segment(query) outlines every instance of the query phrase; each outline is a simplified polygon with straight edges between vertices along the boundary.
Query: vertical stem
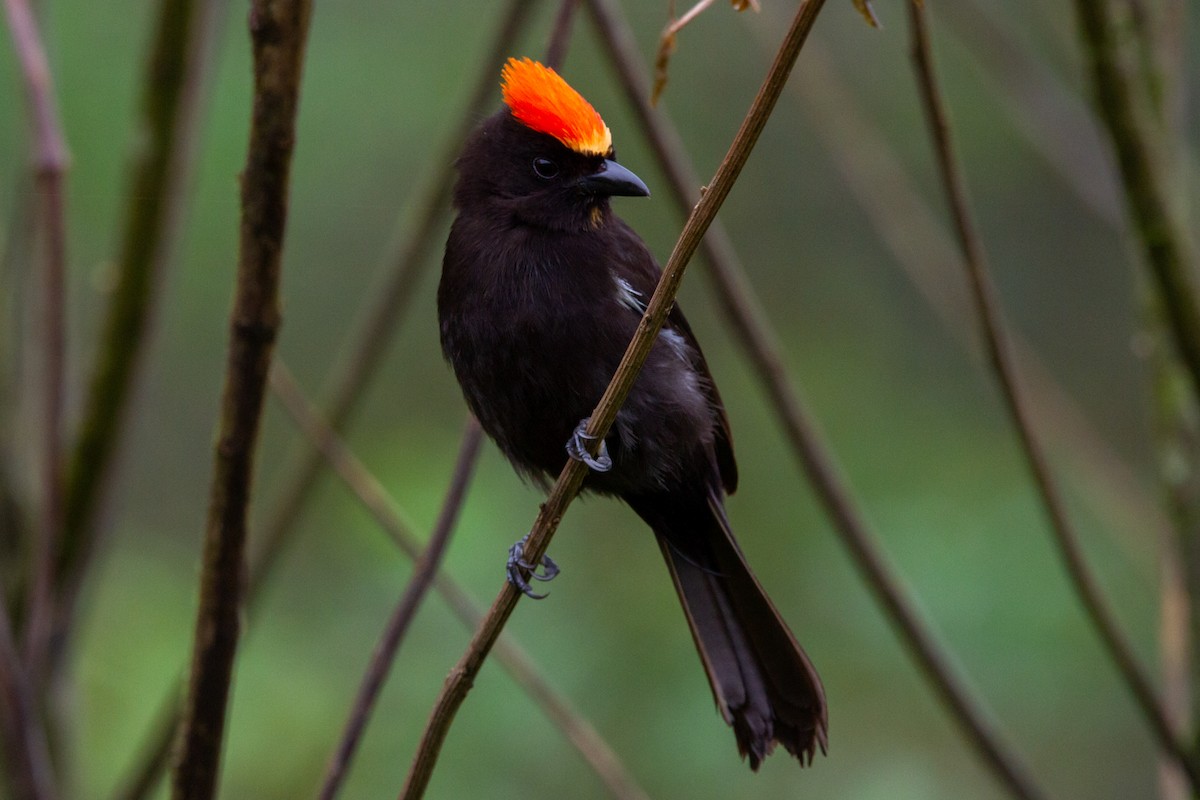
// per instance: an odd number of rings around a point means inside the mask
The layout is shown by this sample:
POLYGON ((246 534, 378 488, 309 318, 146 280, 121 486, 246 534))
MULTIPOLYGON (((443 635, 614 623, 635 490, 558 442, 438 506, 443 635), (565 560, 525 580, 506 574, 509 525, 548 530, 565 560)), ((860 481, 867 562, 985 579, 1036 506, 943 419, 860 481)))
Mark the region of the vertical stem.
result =
MULTIPOLYGON (((332 369, 330 397, 323 414, 334 431, 347 425, 407 308, 448 207, 454 157, 494 90, 496 72, 529 18, 534 0, 510 0, 458 127, 447 138, 436 163, 442 165, 412 205, 418 209, 415 225, 388 263, 394 264, 381 289, 372 293, 373 301, 355 325, 343 358, 332 369)), ((282 486, 255 533, 261 539, 250 567, 246 590, 248 607, 252 609, 262 587, 266 585, 322 469, 321 452, 306 440, 280 470, 282 486)), ((140 800, 149 794, 167 760, 180 714, 178 686, 170 687, 135 759, 113 797, 123 800, 140 800)))
MULTIPOLYGON (((7 784, 13 793, 13 800, 53 800, 58 796, 44 729, 37 712, 38 703, 26 669, 20 658, 7 611, 0 612, 0 742, 7 760, 5 774, 0 779, 0 785, 7 784)), ((5 596, 3 586, 0 586, 0 598, 5 596)))
POLYGON ((1069 578, 1087 616, 1163 750, 1173 755, 1188 774, 1193 786, 1200 789, 1200 767, 1193 761, 1174 731, 1151 684, 1083 556, 1078 534, 1067 512, 1061 490, 1033 428, 1032 415, 1026 403, 982 245, 975 228, 966 196, 965 185, 953 150, 948 119, 936 80, 924 7, 915 0, 908 4, 912 30, 912 46, 919 86, 928 119, 943 186, 961 248, 985 342, 1001 393, 1050 523, 1051 529, 1069 578))
POLYGON ((245 571, 244 554, 246 524, 258 431, 273 345, 280 321, 278 294, 296 116, 311 6, 309 0, 254 0, 249 25, 253 48, 255 87, 247 161, 242 177, 242 211, 236 291, 200 583, 200 596, 188 697, 185 707, 181 746, 173 780, 174 800, 207 800, 215 795, 233 664, 237 647, 245 571))
MULTIPOLYGON (((1143 324, 1153 349, 1148 360, 1154 375, 1153 399, 1157 426, 1157 455, 1168 508, 1174 520, 1173 532, 1161 541, 1159 644, 1164 703, 1169 722, 1189 740, 1193 758, 1200 757, 1195 732, 1196 704, 1200 699, 1200 659, 1195 658, 1200 636, 1200 428, 1200 397, 1188 390, 1186 375, 1168 340, 1161 301, 1149 291, 1143 295, 1143 324)), ((1183 3, 1168 0, 1154 3, 1130 3, 1119 27, 1129 34, 1121 37, 1136 54, 1137 75, 1129 80, 1130 87, 1139 86, 1149 102, 1143 104, 1149 123, 1141 129, 1168 163, 1175 163, 1183 152, 1181 134, 1187 86, 1182 72, 1185 23, 1183 3)), ((1159 794, 1166 800, 1186 797, 1189 793, 1188 777, 1168 754, 1159 756, 1159 794)), ((1173 176, 1164 176, 1165 190, 1171 195, 1186 179, 1186 169, 1173 176)))
POLYGON ((1160 162, 1161 156, 1147 132, 1132 81, 1122 64, 1108 0, 1073 0, 1096 99, 1097 109, 1108 130, 1124 185, 1126 202, 1150 272, 1157 287, 1174 347, 1189 377, 1194 393, 1200 397, 1200 303, 1195 284, 1195 258, 1188 238, 1171 208, 1160 162))
POLYGON ((45 237, 45 261, 41 271, 42 348, 41 381, 41 467, 42 507, 35 545, 25 635, 25 659, 30 675, 40 676, 50 648, 53 610, 52 582, 54 562, 60 543, 63 511, 62 460, 62 420, 64 400, 65 321, 64 313, 66 241, 64 177, 69 157, 58 114, 52 78, 34 16, 26 0, 4 0, 14 45, 25 80, 35 142, 34 166, 41 203, 41 222, 45 237))

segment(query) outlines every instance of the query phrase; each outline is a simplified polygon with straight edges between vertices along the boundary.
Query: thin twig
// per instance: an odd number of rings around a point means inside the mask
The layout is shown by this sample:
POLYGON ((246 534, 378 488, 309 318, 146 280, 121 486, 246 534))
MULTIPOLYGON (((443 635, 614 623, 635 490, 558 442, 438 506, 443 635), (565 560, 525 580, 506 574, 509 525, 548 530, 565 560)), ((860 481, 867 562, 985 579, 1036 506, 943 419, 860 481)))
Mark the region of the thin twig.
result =
POLYGON ((920 5, 912 1, 909 6, 912 34, 912 48, 920 91, 930 127, 943 187, 961 248, 984 339, 1006 408, 1015 428, 1070 579, 1088 617, 1162 747, 1179 761, 1196 789, 1200 789, 1200 770, 1173 730, 1151 684, 1138 663, 1131 646, 1120 629, 1095 578, 1088 567, 1056 479, 1033 429, 1032 416, 1024 397, 990 272, 969 208, 964 183, 953 149, 948 119, 936 80, 925 14, 920 5))
POLYGON ((1108 130, 1124 186, 1128 212, 1134 224, 1149 269, 1157 285, 1174 345, 1187 371, 1195 394, 1200 399, 1200 301, 1194 279, 1196 264, 1190 241, 1177 220, 1170 203, 1157 153, 1147 133, 1131 80, 1122 67, 1108 0, 1074 0, 1080 32, 1091 76, 1098 111, 1108 130))
MULTIPOLYGON (((440 167, 411 206, 419 209, 411 231, 387 261, 390 266, 383 286, 370 294, 375 301, 353 326, 355 332, 344 351, 345 355, 332 369, 330 399, 325 405, 324 416, 335 431, 347 425, 410 302, 448 210, 454 159, 464 140, 494 95, 495 75, 530 16, 534 0, 511 0, 459 123, 442 145, 442 155, 433 161, 440 167)), ((259 544, 248 572, 246 604, 252 610, 285 548, 322 468, 321 452, 306 440, 281 468, 281 487, 257 531, 259 544)), ((142 800, 149 795, 166 764, 181 712, 179 687, 173 684, 167 691, 133 763, 112 796, 116 800, 142 800)))
POLYGON ((254 57, 255 88, 247 162, 242 177, 242 214, 238 269, 228 359, 200 581, 200 596, 188 697, 184 713, 180 754, 173 778, 174 800, 207 800, 215 795, 230 683, 238 639, 245 568, 244 547, 255 450, 273 344, 280 322, 278 291, 297 108, 311 5, 310 1, 277 2, 258 0, 251 7, 249 25, 254 57))
MULTIPOLYGON (((740 342, 748 352, 793 449, 866 581, 935 691, 967 735, 974 749, 1013 795, 1024 798, 1042 797, 1017 757, 1006 749, 964 681, 959 678, 881 551, 872 532, 858 510, 811 417, 785 372, 779 340, 749 285, 730 238, 718 221, 709 230, 702 245, 717 296, 740 342)), ((631 104, 667 176, 677 204, 686 212, 696 201, 697 178, 678 136, 668 119, 655 111, 645 97, 649 79, 641 67, 631 30, 613 0, 589 0, 589 6, 631 104)))
MULTIPOLYGON (((463 435, 452 479, 428 544, 414 565, 413 574, 372 655, 337 748, 329 764, 319 796, 323 800, 332 800, 338 795, 387 675, 418 608, 428 590, 439 567, 462 506, 476 464, 482 441, 482 430, 474 417, 469 417, 463 435)), ((297 389, 294 382, 284 388, 284 384, 292 379, 277 366, 273 374, 273 382, 282 399, 295 398, 297 389)))
POLYGON ((30 674, 41 682, 42 666, 48 658, 53 626, 53 569, 61 542, 63 515, 62 423, 64 406, 66 229, 64 182, 69 156, 57 108, 53 80, 35 18, 26 0, 6 0, 6 12, 18 60, 23 74, 34 137, 34 169, 41 202, 41 223, 45 238, 45 261, 41 271, 42 348, 41 353, 41 474, 42 506, 35 544, 24 634, 25 662, 30 674))
POLYGON ((143 81, 137 146, 131 168, 116 265, 116 283, 99 337, 96 358, 83 407, 83 416, 67 470, 63 542, 55 572, 60 633, 68 624, 78 586, 94 546, 103 494, 111 481, 114 460, 147 339, 155 291, 167 262, 168 234, 186 193, 181 190, 188 112, 195 107, 203 48, 204 18, 208 4, 187 0, 169 0, 160 5, 143 81))
MULTIPOLYGON (((494 657, 541 710, 563 733, 607 787, 611 795, 622 800, 647 800, 647 796, 634 780, 613 750, 588 721, 572 708, 568 700, 551 687, 531 659, 508 634, 501 634, 494 649, 494 657)), ((296 387, 296 392, 276 390, 276 395, 301 431, 319 450, 327 463, 381 527, 410 559, 416 560, 421 552, 421 545, 411 531, 411 526, 378 482, 349 450, 296 387)), ((466 629, 474 630, 483 618, 483 614, 463 588, 445 573, 437 573, 433 579, 434 587, 466 629)))
MULTIPOLYGON (((324 416, 335 430, 342 430, 348 424, 368 384, 401 322, 428 263, 449 208, 454 162, 464 140, 478 122, 484 108, 494 101, 496 75, 528 20, 535 3, 531 0, 510 0, 488 55, 483 59, 479 75, 467 105, 453 133, 447 137, 433 162, 439 167, 410 206, 418 210, 411 231, 387 261, 390 266, 382 286, 370 293, 375 301, 355 323, 343 356, 333 368, 324 416)), ((250 592, 264 585, 306 504, 321 469, 321 456, 310 443, 302 442, 300 450, 285 463, 281 488, 255 535, 259 542, 250 572, 250 592)))
MULTIPOLYGON (((38 703, 27 672, 18 651, 7 610, 0 608, 0 740, 7 762, 6 774, 0 780, 8 785, 13 793, 13 800, 53 800, 58 796, 45 732, 37 713, 38 703)), ((0 585, 0 599, 6 596, 3 585, 0 585)))
MULTIPOLYGON (((808 0, 802 2, 764 81, 716 174, 682 230, 637 330, 606 391, 590 417, 587 434, 594 448, 605 438, 672 306, 687 264, 747 160, 780 95, 801 48, 823 4, 823 0, 808 0)), ((506 583, 463 656, 450 675, 436 703, 420 743, 401 796, 410 800, 423 796, 453 718, 473 683, 474 678, 520 597, 512 583, 506 583)), ((538 516, 526 542, 523 557, 527 563, 539 563, 565 511, 581 487, 587 468, 583 463, 570 458, 562 470, 538 516)))

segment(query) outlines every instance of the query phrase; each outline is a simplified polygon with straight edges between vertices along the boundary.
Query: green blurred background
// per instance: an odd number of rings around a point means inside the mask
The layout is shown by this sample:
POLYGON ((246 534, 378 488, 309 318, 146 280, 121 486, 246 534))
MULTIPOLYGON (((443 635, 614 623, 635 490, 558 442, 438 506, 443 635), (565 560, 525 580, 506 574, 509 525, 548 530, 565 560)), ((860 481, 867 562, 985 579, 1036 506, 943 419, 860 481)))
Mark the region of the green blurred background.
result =
MULTIPOLYGON (((1070 593, 968 317, 947 328, 905 276, 848 182, 813 94, 789 90, 721 215, 785 348, 790 374, 811 405, 868 521, 1004 735, 1054 797, 1146 798, 1156 790, 1157 770, 1151 739, 1070 593)), ((881 615, 806 484, 697 263, 681 295, 730 410, 743 477, 729 512, 750 561, 823 675, 830 703, 830 752, 807 771, 778 755, 755 776, 737 760, 732 734, 719 719, 653 539, 627 508, 595 499, 573 506, 550 552, 565 569, 545 603, 522 603, 508 626, 552 681, 594 723, 654 798, 989 798, 1002 796, 939 705, 881 615)), ((1159 528, 1135 495, 1156 499, 1147 366, 1137 358, 1141 284, 1122 230, 1087 205, 1025 133, 1042 111, 1006 87, 1065 91, 1064 124, 1053 123, 1108 210, 1119 209, 1103 139, 1082 112, 1086 95, 1069 4, 978 0, 932 5, 938 60, 981 229, 1008 316, 1133 478, 1133 493, 1113 491, 1106 467, 1059 435, 1049 439, 1088 553, 1145 663, 1157 670, 1159 528), (1032 78, 989 56, 998 41, 1034 57, 1032 78)), ((114 785, 190 650, 197 569, 236 255, 237 181, 247 142, 250 72, 243 4, 226 9, 195 143, 195 164, 108 513, 108 534, 85 594, 69 704, 73 797, 101 797, 114 785)), ((502 3, 360 3, 315 3, 294 166, 284 284, 284 328, 277 350, 309 392, 319 394, 358 314, 378 292, 395 239, 410 226, 419 187, 435 172, 494 33, 502 3)), ((239 656, 223 776, 224 797, 295 798, 313 795, 375 641, 411 568, 334 477, 325 477, 247 630, 239 656)), ((154 7, 150 2, 61 0, 47 4, 45 26, 69 144, 70 396, 76 417, 111 279, 144 58, 154 7)), ((439 510, 466 412, 439 350, 433 302, 440 249, 426 266, 417 297, 351 427, 348 441, 425 535, 439 510)), ((488 663, 449 735, 430 798, 603 798, 604 788, 572 748, 494 663, 488 663)), ((884 29, 867 28, 847 0, 828 3, 796 68, 823 87, 836 77, 863 118, 900 158, 940 224, 945 217, 907 54, 907 24, 901 3, 877 3, 884 29)), ((738 15, 721 3, 681 34, 665 101, 702 176, 713 172, 755 92, 793 6, 765 0, 763 13, 738 15)), ((347 798, 395 796, 434 697, 469 635, 432 595, 402 649, 351 775, 347 798)), ((484 604, 499 590, 505 549, 529 528, 540 501, 488 444, 444 566, 484 604)), ((652 187, 649 201, 618 200, 618 209, 665 259, 682 222, 583 13, 563 73, 606 117, 623 161, 652 187)), ((0 67, 0 210, 12 236, 30 190, 23 98, 10 47, 0 67)), ((266 509, 297 434, 275 402, 267 406, 254 512, 266 509)), ((646 63, 652 62, 667 3, 626 3, 646 63)), ((8 390, 10 437, 26 451, 30 400, 19 383, 8 390)), ((516 54, 541 55, 555 3, 542 3, 516 54)), ((2 286, 27 331, 30 281, 14 268, 2 286)), ((882 156, 877 147, 850 141, 848 153, 867 162, 882 156)), ((934 286, 960 298, 963 284, 953 272, 934 286)), ((1040 428, 1060 435, 1060 422, 1039 405, 1040 428)), ((902 231, 913 207, 890 208, 902 231)))

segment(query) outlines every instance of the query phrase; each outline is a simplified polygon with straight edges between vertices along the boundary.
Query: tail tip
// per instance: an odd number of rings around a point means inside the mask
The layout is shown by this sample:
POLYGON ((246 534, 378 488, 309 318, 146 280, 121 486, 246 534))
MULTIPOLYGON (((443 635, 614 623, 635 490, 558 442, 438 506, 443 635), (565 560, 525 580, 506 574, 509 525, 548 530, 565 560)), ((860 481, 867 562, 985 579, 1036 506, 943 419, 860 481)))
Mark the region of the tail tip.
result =
POLYGON ((745 718, 735 718, 733 725, 739 753, 744 760, 748 760, 751 770, 757 772, 760 766, 779 744, 798 761, 801 767, 811 767, 818 748, 823 757, 828 753, 827 722, 821 715, 803 725, 785 724, 779 720, 755 725, 745 718))

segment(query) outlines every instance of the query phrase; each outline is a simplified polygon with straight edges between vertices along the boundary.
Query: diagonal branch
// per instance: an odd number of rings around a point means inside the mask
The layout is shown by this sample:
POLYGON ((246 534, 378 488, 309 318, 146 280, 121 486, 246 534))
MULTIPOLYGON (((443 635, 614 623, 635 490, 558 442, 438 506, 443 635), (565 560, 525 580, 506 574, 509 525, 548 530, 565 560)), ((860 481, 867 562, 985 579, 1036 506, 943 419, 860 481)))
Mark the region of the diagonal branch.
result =
MULTIPOLYGON (((823 0, 805 0, 800 6, 763 83, 716 174, 690 216, 665 267, 645 313, 610 384, 590 417, 587 434, 594 448, 605 438, 672 306, 687 265, 748 158, 779 97, 809 31, 823 5, 823 0)), ((424 794, 448 730, 487 655, 519 599, 519 592, 510 582, 505 584, 462 658, 452 672, 433 710, 400 797, 411 800, 424 794)), ((579 491, 588 467, 572 458, 565 465, 540 512, 526 542, 523 557, 527 563, 539 563, 565 511, 579 491)))
POLYGON ((236 291, 204 549, 190 685, 185 710, 180 753, 173 778, 173 797, 177 800, 207 800, 215 794, 233 664, 238 641, 245 567, 244 548, 254 459, 270 361, 280 320, 278 298, 290 172, 303 61, 311 8, 309 0, 280 1, 258 0, 251 7, 249 24, 254 58, 255 89, 247 161, 242 177, 242 216, 236 291))
POLYGON ((1053 534, 1071 581, 1086 612, 1161 746, 1176 758, 1196 789, 1200 789, 1200 765, 1196 765, 1174 732, 1148 678, 1144 674, 1084 558, 1077 533, 1066 510, 1066 505, 1038 438, 1034 434, 1032 416, 1024 397, 984 252, 969 209, 964 182, 953 151, 949 123, 935 77, 925 11, 917 2, 909 3, 912 32, 912 46, 918 80, 944 188, 962 252, 987 350, 1004 400, 1050 522, 1053 534))
MULTIPOLYGON (((568 700, 551 687, 531 659, 506 633, 496 643, 494 657, 530 698, 575 747, 603 782, 612 796, 626 800, 646 800, 647 796, 634 780, 613 750, 588 721, 572 708, 568 700)), ((396 508, 384 489, 322 419, 297 387, 276 385, 275 393, 304 435, 316 445, 325 460, 346 486, 408 557, 415 560, 421 552, 421 547, 400 510, 396 508)), ((446 574, 436 573, 432 585, 466 629, 475 629, 484 615, 462 587, 446 574)))
MULTIPOLYGON (((782 349, 744 275, 731 240, 719 222, 713 225, 703 241, 704 253, 718 297, 739 340, 747 350, 796 455, 866 581, 926 677, 982 759, 1016 798, 1039 798, 1043 794, 1029 778, 1017 757, 1006 749, 965 682, 956 673, 877 544, 875 536, 855 506, 846 485, 783 366, 782 349)), ((677 204, 686 211, 696 201, 694 187, 699 184, 678 135, 665 116, 656 112, 645 97, 650 78, 642 71, 631 31, 613 0, 589 0, 589 6, 631 104, 670 182, 677 204)))

